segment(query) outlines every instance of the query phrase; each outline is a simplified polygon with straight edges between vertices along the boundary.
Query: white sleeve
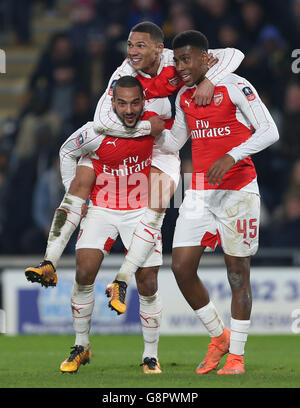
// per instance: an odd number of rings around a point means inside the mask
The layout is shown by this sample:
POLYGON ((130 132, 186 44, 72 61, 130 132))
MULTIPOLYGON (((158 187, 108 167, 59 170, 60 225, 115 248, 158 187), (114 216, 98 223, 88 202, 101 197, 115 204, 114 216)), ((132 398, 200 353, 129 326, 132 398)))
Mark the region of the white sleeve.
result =
POLYGON ((93 122, 88 122, 88 123, 73 133, 65 142, 61 147, 59 152, 60 160, 60 169, 61 173, 62 181, 65 187, 66 191, 69 189, 71 182, 75 176, 76 172, 77 162, 78 158, 91 152, 93 152, 98 149, 103 139, 103 136, 96 134, 93 129, 93 122))
POLYGON ((252 125, 254 131, 251 137, 246 141, 235 147, 227 153, 233 157, 236 162, 261 151, 277 141, 278 141, 279 137, 278 131, 275 123, 266 107, 259 97, 253 86, 247 81, 244 83, 237 83, 227 86, 231 100, 237 107, 237 118, 239 114, 246 121, 249 127, 252 125))
POLYGON ((183 91, 180 91, 176 97, 175 106, 176 107, 175 118, 172 128, 169 130, 165 129, 160 136, 156 138, 155 145, 157 145, 162 151, 166 152, 170 152, 174 153, 179 151, 190 137, 190 132, 188 128, 184 112, 180 106, 180 97, 183 91))
POLYGON ((230 73, 234 72, 239 66, 243 60, 245 56, 240 50, 232 48, 227 48, 223 49, 208 50, 208 53, 211 53, 220 60, 211 68, 210 68, 206 74, 206 78, 210 80, 215 86, 221 81, 230 73))
POLYGON ((148 121, 139 121, 134 128, 125 127, 113 110, 111 102, 112 94, 112 88, 117 80, 124 75, 132 75, 133 70, 125 60, 121 67, 117 69, 110 79, 108 87, 98 102, 94 116, 94 129, 97 134, 104 134, 124 138, 138 137, 148 135, 151 133, 151 123, 148 121))

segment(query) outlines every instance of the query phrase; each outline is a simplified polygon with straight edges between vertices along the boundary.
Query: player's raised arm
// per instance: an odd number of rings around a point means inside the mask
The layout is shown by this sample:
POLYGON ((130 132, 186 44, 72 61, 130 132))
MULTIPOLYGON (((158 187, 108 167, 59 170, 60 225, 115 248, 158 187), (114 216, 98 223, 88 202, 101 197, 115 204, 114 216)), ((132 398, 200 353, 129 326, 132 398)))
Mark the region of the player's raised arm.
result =
POLYGON ((278 141, 279 135, 277 127, 271 115, 254 88, 248 81, 244 80, 242 82, 237 82, 227 87, 231 100, 235 104, 249 124, 253 126, 254 132, 250 138, 246 141, 232 149, 228 154, 233 157, 234 161, 236 162, 261 151, 278 141))
POLYGON ((181 88, 183 89, 178 93, 175 104, 176 110, 175 119, 172 127, 170 130, 166 129, 164 130, 159 138, 156 139, 156 145, 160 147, 162 151, 169 152, 178 152, 183 146, 189 138, 190 134, 186 121, 185 115, 180 105, 180 97, 185 88, 181 88))
POLYGON ((72 134, 65 142, 61 147, 59 152, 60 160, 60 168, 62 180, 67 192, 71 182, 74 178, 76 173, 77 161, 80 157, 96 150, 99 146, 103 138, 103 136, 96 134, 93 129, 93 122, 89 122, 83 126, 72 134))
POLYGON ((245 56, 240 50, 233 48, 227 48, 223 49, 208 50, 208 53, 212 53, 215 58, 218 58, 218 62, 214 66, 210 68, 206 74, 206 78, 210 80, 215 86, 221 81, 230 73, 232 73, 239 67, 245 56))

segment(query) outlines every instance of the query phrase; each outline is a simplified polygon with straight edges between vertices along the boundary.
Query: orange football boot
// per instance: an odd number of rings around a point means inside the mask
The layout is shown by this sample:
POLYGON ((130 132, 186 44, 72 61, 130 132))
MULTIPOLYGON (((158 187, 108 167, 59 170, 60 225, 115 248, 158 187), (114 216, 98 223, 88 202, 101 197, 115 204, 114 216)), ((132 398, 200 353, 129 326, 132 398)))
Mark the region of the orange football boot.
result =
POLYGON ((228 356, 225 364, 223 368, 219 370, 218 370, 217 374, 222 375, 222 374, 229 375, 243 374, 245 373, 244 364, 244 360, 243 356, 239 355, 232 354, 228 354, 228 356))
POLYGON ((196 370, 196 374, 205 374, 217 368, 219 362, 222 357, 223 356, 228 353, 229 349, 230 339, 230 331, 225 327, 222 335, 212 338, 211 342, 208 347, 208 351, 205 358, 199 365, 196 370))

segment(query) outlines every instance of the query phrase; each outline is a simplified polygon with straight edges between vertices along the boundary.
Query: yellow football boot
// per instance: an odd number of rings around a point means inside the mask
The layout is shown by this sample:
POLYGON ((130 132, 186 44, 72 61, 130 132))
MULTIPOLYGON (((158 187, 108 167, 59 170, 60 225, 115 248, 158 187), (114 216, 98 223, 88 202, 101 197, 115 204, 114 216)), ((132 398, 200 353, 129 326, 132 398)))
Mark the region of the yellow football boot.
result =
POLYGON ((107 297, 110 297, 111 299, 108 305, 111 309, 116 311, 118 315, 126 312, 126 292, 127 286, 126 282, 115 280, 109 284, 106 289, 106 293, 107 297))
POLYGON ((83 346, 79 345, 74 345, 76 346, 71 347, 72 350, 69 357, 64 361, 61 363, 60 367, 60 371, 63 373, 75 373, 77 372, 80 365, 85 365, 85 364, 90 362, 91 358, 91 350, 85 350, 83 346))
POLYGON ((51 261, 48 261, 44 260, 36 267, 30 267, 25 270, 25 275, 28 281, 40 283, 41 285, 46 287, 51 286, 56 286, 57 282, 57 276, 56 271, 51 261))
POLYGON ((158 374, 162 373, 162 371, 160 367, 160 363, 156 360, 156 358, 151 357, 153 358, 146 357, 141 365, 142 367, 143 365, 143 372, 146 374, 158 374))

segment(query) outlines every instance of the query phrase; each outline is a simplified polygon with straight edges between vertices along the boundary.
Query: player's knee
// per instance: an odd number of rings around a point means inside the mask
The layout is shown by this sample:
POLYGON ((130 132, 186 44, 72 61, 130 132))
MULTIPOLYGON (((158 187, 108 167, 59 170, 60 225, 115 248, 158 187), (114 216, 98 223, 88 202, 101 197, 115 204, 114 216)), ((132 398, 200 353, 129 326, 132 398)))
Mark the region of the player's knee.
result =
POLYGON ((150 296, 154 295, 157 291, 158 287, 157 280, 157 272, 158 268, 148 269, 148 267, 146 273, 144 273, 143 269, 138 270, 136 273, 136 281, 139 294, 145 296, 150 296))
POLYGON ((243 288, 250 288, 250 257, 241 258, 225 256, 227 269, 227 274, 228 280, 232 290, 240 290, 243 288))
POLYGON ((186 260, 181 258, 180 260, 179 258, 172 261, 172 263, 171 268, 175 277, 178 283, 186 280, 189 279, 189 275, 190 269, 187 264, 186 260))
POLYGON ((76 280, 78 284, 83 285, 90 285, 94 283, 93 274, 91 274, 89 270, 85 267, 80 265, 77 265, 76 274, 76 280))
POLYGON ((138 291, 139 294, 143 296, 153 296, 157 291, 157 283, 152 281, 146 280, 144 280, 137 285, 138 291))
POLYGON ((227 270, 227 274, 229 283, 232 290, 240 290, 246 286, 247 286, 248 282, 247 275, 247 271, 245 271, 245 269, 241 267, 234 266, 232 267, 228 267, 227 270))

